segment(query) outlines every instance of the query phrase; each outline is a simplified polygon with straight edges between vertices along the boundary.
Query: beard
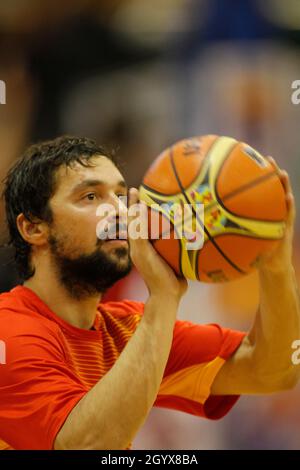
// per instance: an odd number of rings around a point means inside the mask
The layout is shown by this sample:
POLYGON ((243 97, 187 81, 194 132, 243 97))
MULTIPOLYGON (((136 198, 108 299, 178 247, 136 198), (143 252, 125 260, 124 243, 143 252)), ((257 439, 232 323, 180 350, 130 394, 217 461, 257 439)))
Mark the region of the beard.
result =
POLYGON ((98 240, 95 250, 89 254, 83 254, 75 256, 68 255, 70 248, 66 249, 67 241, 62 241, 57 237, 51 235, 48 240, 53 260, 60 280, 71 296, 77 300, 87 298, 94 295, 102 294, 119 280, 126 276, 131 271, 132 263, 129 254, 129 248, 123 247, 115 248, 112 253, 101 250, 101 246, 103 246, 105 242, 98 240))

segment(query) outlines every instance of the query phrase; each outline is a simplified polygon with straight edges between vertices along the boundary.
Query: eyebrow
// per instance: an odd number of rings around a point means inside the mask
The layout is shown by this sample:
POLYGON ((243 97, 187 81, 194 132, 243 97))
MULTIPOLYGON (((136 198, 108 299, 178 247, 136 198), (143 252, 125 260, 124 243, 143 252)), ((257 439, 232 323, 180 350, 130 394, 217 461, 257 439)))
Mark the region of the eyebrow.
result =
MULTIPOLYGON (((106 184, 104 181, 96 179, 87 179, 78 184, 73 188, 71 192, 72 194, 81 190, 83 190, 89 187, 102 186, 106 184)), ((124 180, 120 180, 116 185, 124 188, 127 189, 127 185, 124 180)))

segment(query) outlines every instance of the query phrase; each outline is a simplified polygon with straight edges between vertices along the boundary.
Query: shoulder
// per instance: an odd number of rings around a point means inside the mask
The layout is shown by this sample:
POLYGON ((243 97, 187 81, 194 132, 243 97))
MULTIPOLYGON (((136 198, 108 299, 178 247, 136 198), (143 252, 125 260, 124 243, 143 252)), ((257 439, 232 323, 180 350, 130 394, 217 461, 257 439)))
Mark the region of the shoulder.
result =
POLYGON ((23 302, 23 299, 17 296, 12 292, 8 292, 0 295, 0 339, 4 340, 8 340, 11 338, 19 338, 27 336, 34 337, 41 337, 49 339, 52 338, 57 338, 61 333, 59 326, 54 322, 40 314, 38 311, 23 302))
POLYGON ((144 309, 144 304, 145 303, 131 300, 125 299, 121 301, 117 301, 99 302, 98 309, 103 312, 107 312, 114 316, 119 318, 123 318, 129 316, 139 316, 143 315, 144 309))
MULTIPOLYGON (((0 308, 0 341, 4 346, 7 364, 6 369, 7 374, 19 364, 24 371, 29 364, 33 365, 34 361, 41 360, 44 364, 48 360, 62 362, 65 358, 65 344, 63 335, 58 325, 42 317, 37 317, 34 312, 23 312, 11 311, 0 308)), ((4 377, 4 365, 2 371, 4 377)))

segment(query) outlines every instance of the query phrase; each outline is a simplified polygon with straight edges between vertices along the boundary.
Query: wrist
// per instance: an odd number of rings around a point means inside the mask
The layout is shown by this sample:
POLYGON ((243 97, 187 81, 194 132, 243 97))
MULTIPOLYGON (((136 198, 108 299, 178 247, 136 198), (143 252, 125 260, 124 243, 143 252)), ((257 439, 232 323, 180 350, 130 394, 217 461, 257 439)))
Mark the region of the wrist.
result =
POLYGON ((149 297, 157 299, 162 302, 167 303, 175 303, 179 304, 181 298, 184 293, 183 290, 184 290, 182 285, 178 283, 171 285, 166 286, 166 285, 156 283, 150 286, 148 284, 147 286, 149 294, 149 297))
POLYGON ((260 266, 259 271, 259 276, 261 281, 263 280, 267 281, 269 280, 273 281, 275 280, 278 282, 284 283, 291 278, 295 276, 295 271, 293 266, 291 262, 289 263, 282 263, 281 265, 273 266, 264 265, 260 266))
POLYGON ((149 293, 149 296, 146 303, 148 304, 155 305, 159 310, 164 309, 162 310, 173 312, 176 314, 179 306, 180 300, 180 298, 172 294, 168 295, 166 294, 168 293, 160 291, 153 291, 149 293))
POLYGON ((279 260, 274 260, 271 262, 265 262, 261 263, 258 267, 258 271, 261 273, 270 274, 284 274, 290 271, 293 271, 294 269, 292 262, 289 260, 283 260, 277 259, 279 260))
POLYGON ((149 290, 149 297, 148 299, 159 302, 163 304, 168 304, 179 305, 180 300, 180 296, 170 292, 162 291, 162 289, 158 290, 149 290))

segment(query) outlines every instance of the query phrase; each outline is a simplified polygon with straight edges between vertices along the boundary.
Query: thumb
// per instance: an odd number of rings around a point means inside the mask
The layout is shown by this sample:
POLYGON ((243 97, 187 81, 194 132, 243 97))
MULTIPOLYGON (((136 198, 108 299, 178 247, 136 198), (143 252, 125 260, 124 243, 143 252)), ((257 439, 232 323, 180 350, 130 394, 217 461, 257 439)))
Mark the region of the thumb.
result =
POLYGON ((128 208, 129 208, 134 204, 138 203, 139 201, 139 192, 137 188, 132 187, 132 188, 129 189, 129 195, 128 208))
POLYGON ((139 191, 135 188, 130 188, 129 193, 128 216, 128 238, 131 242, 143 244, 148 241, 148 209, 145 203, 139 201, 139 191))

